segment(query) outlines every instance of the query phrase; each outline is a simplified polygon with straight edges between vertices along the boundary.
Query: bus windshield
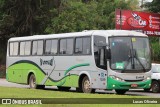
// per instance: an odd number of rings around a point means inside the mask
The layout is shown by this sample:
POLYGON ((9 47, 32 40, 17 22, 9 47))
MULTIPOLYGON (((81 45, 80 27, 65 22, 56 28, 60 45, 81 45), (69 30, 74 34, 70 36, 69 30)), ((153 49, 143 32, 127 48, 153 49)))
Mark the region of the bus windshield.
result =
POLYGON ((123 71, 136 70, 138 70, 144 72, 149 71, 151 69, 151 65, 150 50, 148 38, 142 37, 112 37, 108 40, 110 41, 111 57, 111 69, 123 71))

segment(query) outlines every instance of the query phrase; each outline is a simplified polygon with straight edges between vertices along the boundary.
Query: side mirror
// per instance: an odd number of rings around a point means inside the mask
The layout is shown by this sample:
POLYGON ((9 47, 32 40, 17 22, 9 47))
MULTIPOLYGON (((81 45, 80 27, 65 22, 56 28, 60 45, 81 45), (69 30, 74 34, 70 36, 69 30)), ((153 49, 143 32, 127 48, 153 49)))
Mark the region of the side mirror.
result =
POLYGON ((111 50, 110 49, 106 49, 106 57, 107 59, 111 59, 111 50))

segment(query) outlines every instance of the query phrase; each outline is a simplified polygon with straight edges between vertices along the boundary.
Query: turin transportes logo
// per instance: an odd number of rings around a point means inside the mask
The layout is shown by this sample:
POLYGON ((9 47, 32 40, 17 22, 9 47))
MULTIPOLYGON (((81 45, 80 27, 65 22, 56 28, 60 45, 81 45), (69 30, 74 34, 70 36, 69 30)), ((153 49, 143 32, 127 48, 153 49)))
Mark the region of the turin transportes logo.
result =
POLYGON ((135 28, 143 28, 147 26, 148 25, 148 21, 144 18, 133 12, 131 14, 133 15, 131 17, 127 19, 127 23, 131 26, 135 28))

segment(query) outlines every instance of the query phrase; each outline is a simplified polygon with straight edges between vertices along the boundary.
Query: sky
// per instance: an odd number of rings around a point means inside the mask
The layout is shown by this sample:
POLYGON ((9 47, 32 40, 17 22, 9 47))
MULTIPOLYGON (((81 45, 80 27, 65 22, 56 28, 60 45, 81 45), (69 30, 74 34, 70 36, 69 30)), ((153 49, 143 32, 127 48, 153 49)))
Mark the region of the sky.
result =
MULTIPOLYGON (((154 0, 143 0, 143 1, 148 2, 152 2, 154 0)), ((139 5, 141 5, 142 1, 142 0, 139 0, 139 5)))
POLYGON ((145 1, 152 2, 152 0, 151 0, 147 0, 145 1))
MULTIPOLYGON (((145 0, 143 1, 151 2, 154 0, 145 0)), ((142 0, 138 0, 140 1, 142 0)))

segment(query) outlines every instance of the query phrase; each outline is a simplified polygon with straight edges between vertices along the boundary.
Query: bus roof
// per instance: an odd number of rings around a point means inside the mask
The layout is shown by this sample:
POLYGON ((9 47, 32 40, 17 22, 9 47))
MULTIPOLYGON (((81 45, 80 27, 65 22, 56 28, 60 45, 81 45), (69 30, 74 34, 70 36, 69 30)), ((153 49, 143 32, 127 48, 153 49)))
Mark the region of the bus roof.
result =
POLYGON ((9 41, 18 41, 29 40, 44 39, 58 38, 63 37, 61 38, 70 37, 75 37, 82 36, 97 35, 101 35, 105 36, 103 35, 110 36, 141 36, 146 37, 148 36, 144 34, 139 32, 124 30, 87 30, 80 32, 64 33, 56 34, 40 35, 27 36, 23 37, 14 37, 9 39, 9 41))

